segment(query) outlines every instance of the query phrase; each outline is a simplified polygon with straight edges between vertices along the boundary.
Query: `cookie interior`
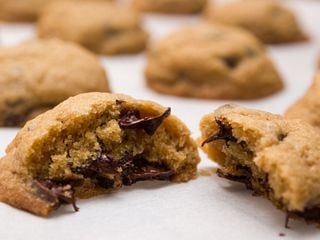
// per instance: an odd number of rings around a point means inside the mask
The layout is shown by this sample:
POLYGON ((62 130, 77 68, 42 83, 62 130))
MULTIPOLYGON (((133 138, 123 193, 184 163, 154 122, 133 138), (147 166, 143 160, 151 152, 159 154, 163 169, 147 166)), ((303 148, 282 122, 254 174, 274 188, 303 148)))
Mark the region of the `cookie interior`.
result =
POLYGON ((50 202, 56 207, 63 203, 73 203, 77 211, 74 201, 75 197, 85 198, 118 189, 124 185, 131 185, 139 181, 156 180, 169 181, 167 180, 186 181, 195 176, 197 156, 196 150, 189 136, 181 134, 170 122, 170 109, 165 109, 161 112, 150 109, 139 109, 119 101, 105 112, 97 113, 92 121, 75 122, 73 126, 58 133, 52 132, 50 139, 38 146, 34 146, 34 152, 28 161, 28 170, 33 178, 33 185, 37 190, 37 194, 42 198, 50 202))

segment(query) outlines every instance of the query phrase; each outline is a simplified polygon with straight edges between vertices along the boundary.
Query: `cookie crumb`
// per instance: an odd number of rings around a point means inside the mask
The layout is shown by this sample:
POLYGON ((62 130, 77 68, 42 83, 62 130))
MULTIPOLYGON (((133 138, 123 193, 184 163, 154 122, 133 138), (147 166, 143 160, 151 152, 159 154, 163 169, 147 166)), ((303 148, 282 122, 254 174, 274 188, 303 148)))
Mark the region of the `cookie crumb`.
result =
POLYGON ((285 233, 279 233, 279 236, 282 237, 286 236, 285 233))
POLYGON ((207 167, 209 168, 204 168, 199 170, 198 175, 199 176, 205 177, 209 177, 215 175, 217 171, 217 168, 215 167, 207 167))

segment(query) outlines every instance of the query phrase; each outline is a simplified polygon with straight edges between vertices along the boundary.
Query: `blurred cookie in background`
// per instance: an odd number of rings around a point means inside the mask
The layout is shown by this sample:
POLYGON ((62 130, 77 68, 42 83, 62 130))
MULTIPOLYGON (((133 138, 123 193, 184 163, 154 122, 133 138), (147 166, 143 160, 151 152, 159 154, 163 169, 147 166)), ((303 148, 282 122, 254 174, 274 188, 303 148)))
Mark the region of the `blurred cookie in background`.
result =
POLYGON ((204 13, 205 17, 208 21, 228 24, 244 28, 250 31, 258 37, 262 41, 265 43, 273 44, 294 42, 306 40, 308 39, 307 35, 304 33, 299 24, 294 13, 277 1, 273 0, 240 0, 220 5, 209 6, 204 13))
MULTIPOLYGON (((36 20, 39 14, 44 7, 49 3, 60 1, 69 1, 67 0, 0 0, 0 21, 11 21, 15 22, 34 21, 36 20)), ((91 1, 89 0, 76 0, 79 1, 91 1)), ((111 0, 99 0, 102 1, 113 1, 111 0)))
POLYGON ((288 109, 285 115, 287 118, 300 119, 301 119, 307 122, 316 127, 320 127, 320 72, 318 72, 315 77, 313 83, 304 95, 295 103, 288 109))
POLYGON ((114 4, 101 1, 84 1, 80 2, 74 1, 68 2, 59 2, 48 5, 43 12, 38 23, 38 35, 42 38, 59 38, 65 40, 76 42, 93 51, 102 54, 122 54, 137 53, 143 51, 147 45, 148 34, 142 28, 140 24, 140 17, 137 12, 132 9, 114 4))
POLYGON ((28 120, 45 111, 53 107, 71 96, 81 93, 93 91, 97 91, 106 92, 110 91, 105 71, 95 56, 86 50, 72 43, 66 43, 59 40, 36 40, 13 47, 0 49, 0 126, 21 126, 28 120))
POLYGON ((283 88, 283 83, 280 76, 266 52, 262 43, 252 34, 242 29, 218 24, 201 24, 183 28, 176 31, 154 45, 149 52, 147 65, 145 71, 147 83, 151 88, 161 93, 189 97, 213 99, 254 99, 268 96, 279 91, 283 88))
POLYGON ((188 14, 197 13, 201 11, 206 5, 208 1, 206 0, 133 0, 133 6, 139 10, 141 11, 150 12, 168 13, 175 14, 188 14))

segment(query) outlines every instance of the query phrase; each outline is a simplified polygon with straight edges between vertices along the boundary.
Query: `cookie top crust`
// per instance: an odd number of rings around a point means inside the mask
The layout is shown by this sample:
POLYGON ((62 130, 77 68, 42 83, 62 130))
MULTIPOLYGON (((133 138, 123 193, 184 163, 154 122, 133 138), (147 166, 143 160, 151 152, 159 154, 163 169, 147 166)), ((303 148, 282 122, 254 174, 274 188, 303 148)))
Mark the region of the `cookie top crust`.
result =
POLYGON ((105 70, 99 62, 96 56, 79 46, 72 43, 68 43, 58 40, 34 40, 14 47, 4 48, 0 50, 0 112, 3 119, 8 113, 23 114, 28 114, 40 107, 51 107, 56 105, 69 97, 83 92, 94 91, 110 91, 105 70))
MULTIPOLYGON (((50 3, 57 2, 58 0, 23 0, 24 1, 18 0, 0 0, 0 20, 9 21, 35 21, 38 17, 44 7, 50 3)), ((75 0, 78 1, 92 1, 90 0, 75 0)), ((58 1, 72 1, 70 0, 60 0, 58 1)), ((110 0, 99 0, 102 1, 112 1, 110 0)))
POLYGON ((130 8, 107 2, 101 1, 82 1, 80 2, 72 1, 66 2, 56 2, 49 5, 45 8, 40 17, 38 24, 38 35, 43 38, 50 38, 55 37, 70 41, 76 42, 88 48, 93 51, 104 54, 131 53, 142 51, 146 45, 148 34, 142 30, 140 22, 140 16, 136 11, 130 8))
POLYGON ((160 0, 156 1, 150 0, 133 0, 132 2, 134 7, 141 11, 149 12, 153 12, 179 14, 190 14, 200 12, 206 5, 208 1, 206 0, 160 0))
POLYGON ((203 23, 192 26, 182 28, 170 34, 152 46, 149 51, 146 69, 146 75, 148 82, 151 87, 156 88, 161 92, 168 92, 167 89, 172 89, 171 93, 178 95, 205 98, 230 99, 249 99, 262 97, 278 91, 284 86, 279 75, 267 55, 263 44, 254 36, 245 30, 239 28, 218 24, 211 24, 203 23), (194 86, 198 87, 199 91, 194 91, 194 86))
MULTIPOLYGON (((267 175, 269 185, 272 190, 275 204, 287 211, 303 211, 318 206, 320 201, 319 193, 320 181, 319 175, 320 171, 320 162, 318 161, 320 148, 318 143, 320 139, 318 132, 315 128, 308 124, 299 120, 286 120, 281 116, 261 111, 244 108, 236 105, 226 105, 216 110, 215 112, 204 117, 201 122, 201 129, 206 137, 215 134, 219 129, 218 122, 228 127, 237 143, 241 143, 247 146, 253 157, 252 161, 259 171, 267 175)), ((204 150, 208 153, 209 157, 213 159, 223 167, 227 157, 221 152, 217 150, 216 144, 222 144, 217 141, 208 144, 204 146, 204 150)))
POLYGON ((277 1, 271 0, 241 0, 219 5, 215 5, 207 8, 204 13, 207 20, 241 27, 250 31, 258 37, 262 41, 266 43, 283 43, 301 41, 306 40, 307 38, 306 34, 302 31, 296 18, 292 11, 281 4, 277 1))

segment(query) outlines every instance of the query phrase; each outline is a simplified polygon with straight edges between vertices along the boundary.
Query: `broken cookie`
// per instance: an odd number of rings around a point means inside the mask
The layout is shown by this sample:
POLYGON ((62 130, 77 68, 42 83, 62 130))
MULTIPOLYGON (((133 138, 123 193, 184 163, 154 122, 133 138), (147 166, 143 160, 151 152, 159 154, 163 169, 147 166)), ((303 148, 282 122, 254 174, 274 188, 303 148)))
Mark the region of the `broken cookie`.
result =
POLYGON ((72 204, 74 210, 78 210, 74 199, 81 198, 88 198, 99 194, 108 193, 119 189, 123 185, 128 186, 140 181, 149 181, 153 180, 182 182, 187 181, 195 177, 199 158, 196 144, 190 136, 190 132, 180 120, 171 114, 170 108, 165 108, 153 102, 137 100, 124 95, 101 93, 87 93, 70 98, 53 109, 28 122, 20 131, 14 140, 7 149, 6 154, 0 162, 0 200, 18 208, 23 209, 38 215, 46 216, 62 204, 72 204))
POLYGON ((203 149, 209 157, 219 164, 220 168, 217 172, 218 176, 234 181, 243 183, 257 194, 266 197, 277 207, 285 212, 289 218, 301 218, 311 222, 320 222, 320 176, 319 145, 320 137, 315 128, 308 124, 298 120, 286 120, 281 116, 261 111, 244 108, 234 105, 225 105, 209 115, 204 116, 200 124, 202 135, 201 140, 203 149))

